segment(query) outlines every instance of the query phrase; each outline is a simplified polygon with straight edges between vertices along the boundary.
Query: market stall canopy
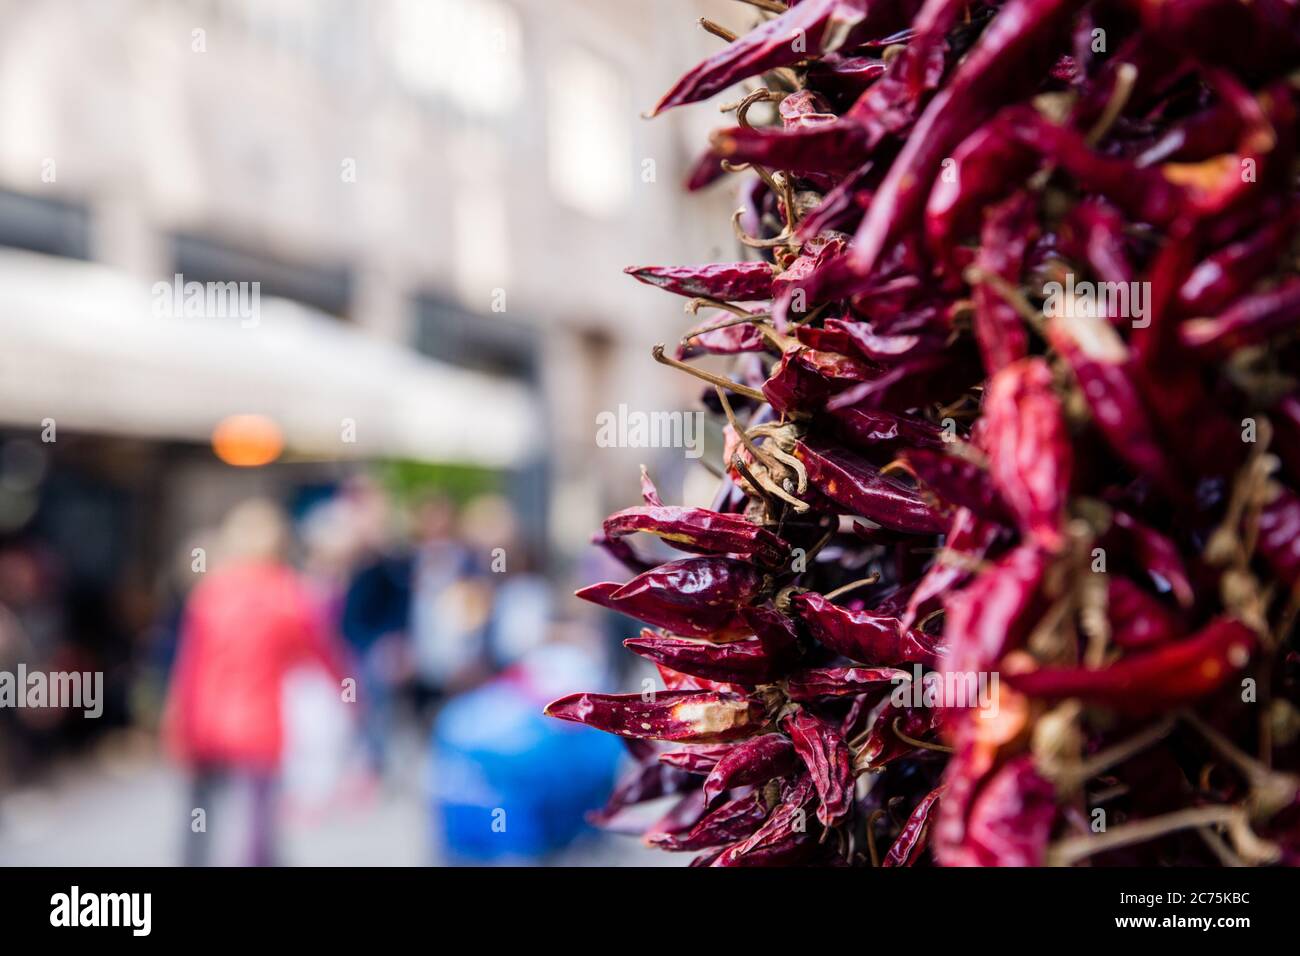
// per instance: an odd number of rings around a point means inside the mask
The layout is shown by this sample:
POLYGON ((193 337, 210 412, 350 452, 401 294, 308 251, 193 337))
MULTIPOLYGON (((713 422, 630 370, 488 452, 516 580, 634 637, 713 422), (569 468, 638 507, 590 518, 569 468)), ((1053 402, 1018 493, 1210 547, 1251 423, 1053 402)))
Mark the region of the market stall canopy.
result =
POLYGON ((519 463, 532 452, 538 404, 523 385, 446 365, 332 317, 287 300, 245 294, 244 311, 223 316, 187 315, 185 289, 173 290, 173 280, 153 286, 102 265, 11 250, 0 251, 0 423, 40 429, 43 419, 53 419, 62 430, 208 442, 217 423, 234 414, 262 414, 277 424, 291 453, 332 458, 386 456, 502 467, 519 463))

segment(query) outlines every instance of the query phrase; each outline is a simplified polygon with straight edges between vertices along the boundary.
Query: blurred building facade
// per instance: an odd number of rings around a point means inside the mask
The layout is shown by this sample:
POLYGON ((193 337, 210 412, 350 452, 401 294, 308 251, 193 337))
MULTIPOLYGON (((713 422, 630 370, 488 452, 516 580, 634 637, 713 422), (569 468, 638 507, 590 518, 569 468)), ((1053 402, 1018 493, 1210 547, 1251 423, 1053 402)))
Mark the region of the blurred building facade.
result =
POLYGON ((673 341, 685 327, 678 303, 621 275, 624 265, 702 261, 731 254, 727 187, 689 197, 680 182, 718 114, 706 106, 646 122, 638 118, 680 72, 722 42, 690 27, 702 11, 724 22, 740 5, 678 1, 644 4, 511 0, 6 0, 0 11, 0 274, 22 293, 0 298, 0 320, 30 336, 0 362, 0 421, 14 434, 36 437, 47 418, 110 444, 94 456, 136 475, 178 527, 195 527, 268 477, 217 466, 206 443, 218 418, 264 400, 282 417, 297 466, 387 456, 478 463, 507 470, 526 512, 557 554, 575 555, 608 506, 627 504, 643 450, 595 448, 596 415, 621 403, 644 410, 693 408, 697 389, 648 357, 653 341, 673 341), (131 328, 118 313, 149 307, 138 294, 178 275, 197 282, 257 282, 272 322, 219 335, 131 328), (360 420, 351 446, 331 432, 352 407, 360 420), (139 365, 145 344, 158 350, 152 370, 139 365))

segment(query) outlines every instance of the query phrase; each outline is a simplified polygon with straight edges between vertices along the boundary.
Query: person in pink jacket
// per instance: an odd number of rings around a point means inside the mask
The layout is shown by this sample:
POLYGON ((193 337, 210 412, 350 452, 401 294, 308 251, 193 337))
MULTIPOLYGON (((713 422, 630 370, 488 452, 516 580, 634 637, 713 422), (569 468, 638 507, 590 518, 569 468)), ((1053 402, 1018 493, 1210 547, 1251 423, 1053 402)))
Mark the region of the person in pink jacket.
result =
POLYGON ((269 865, 274 858, 275 787, 283 751, 282 690, 288 671, 313 659, 342 681, 342 655, 317 611, 305 582, 281 557, 287 537, 287 524, 281 509, 266 500, 250 499, 237 505, 224 521, 214 565, 190 594, 182 616, 179 645, 164 713, 163 732, 168 749, 191 773, 191 800, 184 856, 187 866, 206 863, 213 802, 226 785, 235 785, 251 799, 251 865, 269 865), (201 808, 206 827, 193 825, 201 808))

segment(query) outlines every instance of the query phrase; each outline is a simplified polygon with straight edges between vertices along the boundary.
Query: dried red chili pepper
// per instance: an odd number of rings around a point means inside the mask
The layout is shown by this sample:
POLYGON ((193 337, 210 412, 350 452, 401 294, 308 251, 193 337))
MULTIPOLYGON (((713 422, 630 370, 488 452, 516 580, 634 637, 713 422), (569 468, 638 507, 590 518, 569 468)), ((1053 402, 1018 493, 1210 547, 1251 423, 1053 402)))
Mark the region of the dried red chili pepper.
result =
POLYGON ((1050 831, 1057 814, 1054 789, 1034 768, 1031 756, 1023 756, 1013 760, 996 772, 973 799, 961 827, 961 838, 955 845, 938 843, 939 861, 948 866, 996 866, 1019 867, 1044 865, 1050 831))
POLYGON ((752 558, 768 565, 781 565, 789 559, 789 546, 773 533, 742 516, 720 513, 698 508, 685 508, 660 505, 630 508, 611 515, 604 522, 604 534, 611 539, 638 532, 645 532, 661 538, 681 550, 704 554, 734 554, 752 558))
POLYGON ((790 675, 785 682, 785 692, 789 699, 796 701, 811 701, 821 698, 838 697, 862 694, 864 690, 876 689, 882 685, 893 685, 912 676, 906 671, 891 667, 833 667, 829 668, 810 668, 790 675))
POLYGON ((1043 602, 1040 587, 1049 562, 1043 551, 1031 546, 1021 546, 1009 552, 973 580, 967 587, 949 596, 945 603, 944 641, 949 657, 949 665, 953 671, 978 672, 990 670, 1009 647, 1017 645, 1033 625, 1043 602))
POLYGON ((1118 646, 1125 649, 1139 649, 1159 645, 1178 637, 1181 631, 1177 616, 1154 597, 1127 578, 1115 575, 1108 578, 1107 601, 1107 612, 1111 633, 1111 640, 1118 646))
POLYGON ((896 617, 865 611, 852 611, 833 604, 822 595, 812 592, 802 592, 792 598, 792 607, 819 643, 848 658, 870 664, 922 663, 931 665, 936 661, 938 650, 935 641, 920 631, 903 629, 896 617))
POLYGON ((944 788, 941 786, 934 789, 919 802, 910 815, 889 850, 881 865, 886 867, 913 866, 924 851, 927 843, 929 818, 931 812, 942 795, 944 788))
POLYGON ((789 661, 771 653, 760 639, 753 637, 721 643, 695 638, 686 638, 643 630, 640 636, 623 641, 625 647, 641 656, 681 672, 711 680, 752 685, 770 681, 783 673, 789 661))
POLYGON ((848 816, 853 806, 854 780, 848 746, 839 732, 833 725, 804 711, 787 715, 781 722, 782 729, 789 735, 795 751, 804 764, 818 794, 817 818, 827 828, 836 826, 848 816))
POLYGON ((693 851, 730 843, 745 838, 754 832, 766 819, 768 810, 759 793, 755 792, 723 804, 708 813, 684 835, 650 831, 645 839, 648 845, 671 851, 693 851))
POLYGON ((760 702, 734 695, 707 691, 681 691, 656 693, 648 700, 642 695, 573 694, 553 702, 546 707, 545 715, 584 724, 626 737, 695 743, 708 743, 738 739, 752 734, 763 722, 764 709, 760 702))
POLYGON ((817 835, 805 809, 816 799, 816 789, 810 777, 804 776, 796 783, 786 788, 782 794, 781 801, 771 812, 761 827, 746 839, 727 847, 710 865, 719 867, 783 865, 805 861, 811 856, 816 846, 817 835))
POLYGON ((1104 668, 1042 668, 1032 672, 1006 675, 1006 679, 1019 691, 1029 696, 1053 699, 1076 698, 1091 702, 1101 702, 1125 713, 1147 713, 1159 711, 1201 697, 1217 688, 1248 662, 1257 642, 1254 633, 1240 621, 1219 617, 1193 636, 1148 652, 1126 656, 1104 668))
POLYGON ((782 734, 773 733, 755 737, 733 746, 713 766, 703 785, 703 791, 707 802, 712 803, 726 791, 736 787, 761 784, 778 777, 790 776, 800 767, 800 760, 790 740, 782 734))
POLYGON ((736 744, 701 744, 697 745, 687 745, 679 749, 657 753, 657 760, 662 764, 694 774, 707 775, 721 758, 736 744))
POLYGON ((1072 467, 1072 453, 1059 399, 1054 392, 1050 368, 1040 358, 1026 358, 1000 369, 991 379, 986 396, 983 443, 990 460, 990 474, 1005 503, 1017 517, 1022 529, 1042 546, 1052 551, 1062 547, 1065 497, 1068 493, 1072 467))
POLYGON ((825 443, 806 440, 795 443, 794 455, 806 466, 809 483, 824 496, 853 512, 891 529, 921 533, 933 533, 944 529, 944 519, 927 504, 917 492, 882 474, 874 466, 850 452, 825 443))
POLYGON ((735 41, 687 73, 659 102, 651 115, 672 107, 704 99, 738 81, 778 67, 786 66, 815 53, 830 53, 867 35, 886 33, 905 22, 910 13, 908 5, 895 2, 869 5, 865 0, 804 0, 735 41))
POLYGON ((764 262, 739 262, 727 264, 714 264, 699 266, 661 267, 628 267, 625 272, 642 282, 682 296, 712 298, 725 301, 748 301, 768 298, 771 294, 773 274, 771 266, 764 262))

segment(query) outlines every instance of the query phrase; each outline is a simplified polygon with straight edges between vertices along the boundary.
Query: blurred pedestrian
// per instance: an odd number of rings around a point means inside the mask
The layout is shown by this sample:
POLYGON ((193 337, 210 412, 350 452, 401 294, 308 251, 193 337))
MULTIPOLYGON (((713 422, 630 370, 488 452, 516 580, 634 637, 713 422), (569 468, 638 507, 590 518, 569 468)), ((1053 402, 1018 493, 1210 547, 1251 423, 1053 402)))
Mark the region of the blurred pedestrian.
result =
POLYGON ((343 597, 340 630, 359 666, 362 731, 370 770, 377 778, 383 775, 388 739, 392 731, 395 686, 404 667, 411 607, 413 556, 394 533, 388 497, 383 488, 368 478, 357 478, 345 491, 345 500, 349 503, 358 529, 360 555, 343 597))
MULTIPOLYGON (((340 653, 316 612, 305 584, 283 558, 289 528, 281 508, 264 499, 249 499, 234 507, 224 521, 212 568, 189 595, 182 617, 180 640, 164 715, 163 734, 171 752, 191 771, 191 811, 202 810, 206 821, 220 792, 230 784, 243 791, 252 805, 249 861, 254 866, 274 863, 275 787, 283 753, 282 686, 287 671, 312 658, 340 679, 344 676, 340 653)), ((208 860, 208 834, 193 827, 188 820, 184 858, 186 865, 201 865, 208 860)))
MULTIPOLYGON (((486 632, 491 612, 491 590, 487 580, 487 565, 483 555, 478 555, 465 533, 465 518, 458 517, 451 501, 438 495, 424 500, 416 510, 416 527, 419 540, 415 568, 412 608, 412 643, 416 678, 425 701, 435 703, 483 680, 489 673, 486 632)), ((469 521, 477 520, 474 511, 468 512, 469 521)))

